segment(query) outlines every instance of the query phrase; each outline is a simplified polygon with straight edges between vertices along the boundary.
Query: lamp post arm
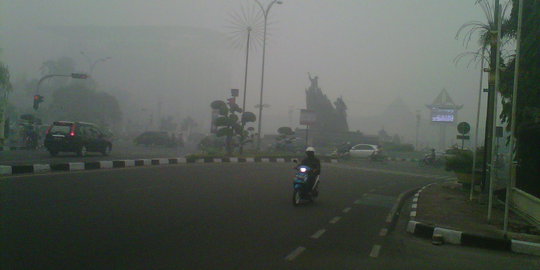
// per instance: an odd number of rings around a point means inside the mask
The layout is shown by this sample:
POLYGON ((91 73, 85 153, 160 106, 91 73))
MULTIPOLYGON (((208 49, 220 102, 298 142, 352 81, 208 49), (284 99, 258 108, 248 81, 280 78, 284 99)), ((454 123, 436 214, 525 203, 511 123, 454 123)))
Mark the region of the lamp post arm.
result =
POLYGON ((36 94, 39 94, 39 88, 42 82, 46 80, 47 79, 54 77, 71 77, 71 75, 54 74, 50 74, 43 77, 38 81, 36 88, 36 94))
POLYGON ((266 12, 266 11, 263 6, 260 2, 259 0, 255 0, 255 1, 260 8, 262 12, 264 17, 266 18, 267 13, 266 12))

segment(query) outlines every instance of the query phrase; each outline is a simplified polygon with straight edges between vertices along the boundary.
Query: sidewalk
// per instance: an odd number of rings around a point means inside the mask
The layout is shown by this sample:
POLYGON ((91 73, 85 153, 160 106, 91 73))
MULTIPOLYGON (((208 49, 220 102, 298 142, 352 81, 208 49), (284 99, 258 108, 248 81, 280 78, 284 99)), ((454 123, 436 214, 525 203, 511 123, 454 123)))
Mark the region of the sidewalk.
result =
POLYGON ((529 224, 514 213, 510 212, 509 230, 508 237, 505 237, 503 230, 504 212, 504 205, 495 204, 492 213, 492 220, 489 224, 487 221, 487 204, 480 204, 475 200, 469 201, 469 191, 462 189, 461 184, 452 182, 450 183, 439 183, 428 186, 422 191, 417 200, 417 207, 415 220, 422 223, 438 227, 480 235, 493 238, 508 239, 540 243, 540 230, 529 224))

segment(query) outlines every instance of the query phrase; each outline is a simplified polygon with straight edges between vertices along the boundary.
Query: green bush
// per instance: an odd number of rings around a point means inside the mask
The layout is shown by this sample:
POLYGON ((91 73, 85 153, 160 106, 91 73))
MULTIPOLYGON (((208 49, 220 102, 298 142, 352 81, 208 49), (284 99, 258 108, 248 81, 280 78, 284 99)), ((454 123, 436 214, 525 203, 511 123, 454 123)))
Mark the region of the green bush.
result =
POLYGON ((472 173, 473 161, 473 156, 472 151, 466 150, 459 150, 454 154, 446 159, 445 166, 445 170, 448 171, 453 171, 459 173, 472 173))
MULTIPOLYGON (((449 171, 453 171, 459 173, 465 173, 469 174, 472 173, 473 163, 473 152, 470 150, 463 150, 456 147, 455 148, 449 149, 445 152, 446 154, 445 170, 449 171)), ((476 170, 479 171, 479 169, 483 163, 484 157, 484 147, 477 147, 476 154, 476 170)))

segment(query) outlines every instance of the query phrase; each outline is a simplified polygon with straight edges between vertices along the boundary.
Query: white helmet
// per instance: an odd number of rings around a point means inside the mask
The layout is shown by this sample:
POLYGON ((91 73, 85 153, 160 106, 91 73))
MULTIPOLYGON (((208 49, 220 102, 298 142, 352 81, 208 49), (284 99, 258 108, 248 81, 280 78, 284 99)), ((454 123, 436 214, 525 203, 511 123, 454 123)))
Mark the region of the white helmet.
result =
POLYGON ((315 153, 315 148, 310 146, 311 147, 307 147, 305 151, 306 152, 311 152, 315 153))

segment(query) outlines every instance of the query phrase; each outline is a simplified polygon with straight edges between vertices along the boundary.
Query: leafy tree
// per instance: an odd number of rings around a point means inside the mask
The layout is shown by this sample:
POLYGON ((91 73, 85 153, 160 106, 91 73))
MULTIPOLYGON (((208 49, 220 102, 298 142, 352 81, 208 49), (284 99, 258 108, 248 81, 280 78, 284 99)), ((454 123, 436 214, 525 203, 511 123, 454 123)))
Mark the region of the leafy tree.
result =
POLYGON ((50 115, 55 120, 61 120, 82 121, 93 122, 101 125, 107 127, 120 123, 122 116, 120 107, 116 98, 108 93, 97 91, 87 88, 85 84, 76 82, 61 88, 55 91, 52 96, 52 102, 48 109, 50 115))
MULTIPOLYGON (((516 121, 517 157, 518 162, 516 186, 521 189, 540 198, 540 181, 538 181, 540 158, 538 151, 538 136, 540 129, 540 38, 540 5, 540 1, 534 0, 524 0, 520 49, 520 56, 516 113, 516 119, 511 119, 512 109, 512 101, 514 77, 515 58, 508 63, 508 68, 501 73, 501 93, 503 97, 503 110, 500 117, 507 123, 509 129, 512 121, 516 121)), ((512 28, 511 36, 516 37, 518 10, 518 1, 514 0, 510 21, 512 28)))
MULTIPOLYGON (((54 74, 64 75, 68 75, 75 72, 76 68, 75 62, 72 58, 68 57, 61 57, 55 60, 48 60, 42 63, 42 66, 40 67, 41 75, 44 76, 54 74)), ((46 85, 43 85, 43 88, 48 88, 54 90, 65 86, 69 82, 69 78, 55 77, 48 80, 46 85)))
POLYGON ((281 150, 290 151, 294 152, 295 137, 293 135, 296 133, 289 127, 279 127, 277 131, 279 135, 276 139, 276 150, 281 150))
POLYGON ((175 123, 173 116, 169 115, 160 120, 160 126, 159 130, 164 131, 172 132, 176 131, 177 127, 177 123, 175 123))
POLYGON ((41 75, 43 76, 51 74, 70 74, 75 71, 75 62, 72 58, 68 57, 60 57, 59 59, 55 60, 48 60, 42 63, 42 66, 40 67, 41 75))
POLYGON ((0 62, 0 145, 3 145, 4 135, 6 135, 4 130, 6 125, 5 118, 6 111, 7 105, 7 94, 12 90, 12 86, 10 80, 10 76, 8 68, 4 64, 0 62))
MULTIPOLYGON (((522 23, 522 28, 519 75, 519 82, 517 101, 517 125, 534 122, 534 119, 540 115, 540 38, 539 40, 540 32, 540 2, 532 0, 525 0, 524 3, 522 23)), ((503 97, 503 110, 501 114, 501 119, 507 123, 509 129, 511 121, 512 97, 514 77, 515 59, 513 59, 507 64, 508 68, 501 73, 501 93, 503 97)), ((518 8, 518 1, 513 1, 513 9, 509 20, 512 30, 509 34, 514 38, 516 37, 518 8)))
POLYGON ((233 151, 233 138, 238 136, 240 145, 247 143, 245 138, 249 138, 249 132, 245 131, 244 128, 245 124, 249 122, 253 122, 257 119, 254 114, 250 112, 243 112, 241 120, 236 113, 242 113, 242 109, 235 103, 230 102, 228 104, 222 101, 218 100, 211 103, 212 109, 219 111, 219 117, 214 120, 214 124, 218 127, 216 136, 221 137, 225 137, 225 144, 227 155, 231 155, 233 151))
POLYGON ((12 89, 12 85, 10 81, 10 74, 7 66, 5 66, 1 61, 0 63, 0 89, 3 93, 3 91, 10 92, 12 89))

